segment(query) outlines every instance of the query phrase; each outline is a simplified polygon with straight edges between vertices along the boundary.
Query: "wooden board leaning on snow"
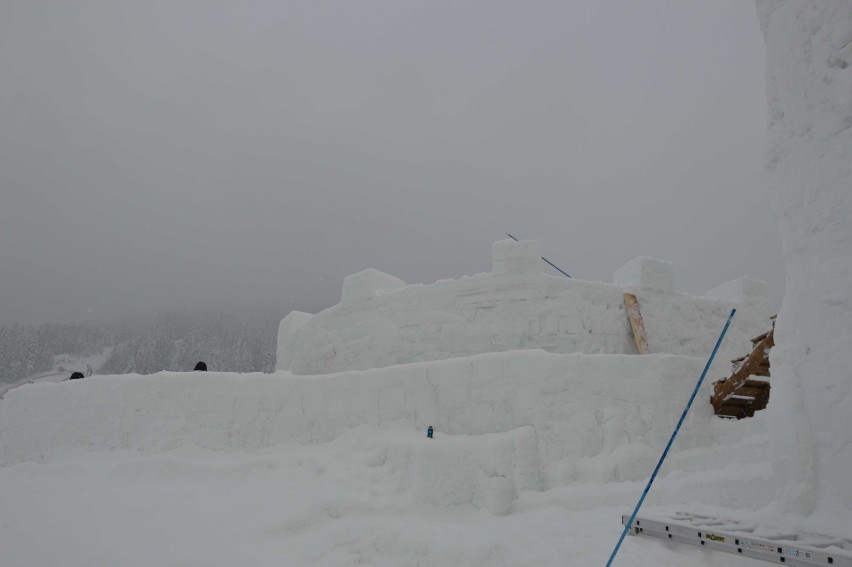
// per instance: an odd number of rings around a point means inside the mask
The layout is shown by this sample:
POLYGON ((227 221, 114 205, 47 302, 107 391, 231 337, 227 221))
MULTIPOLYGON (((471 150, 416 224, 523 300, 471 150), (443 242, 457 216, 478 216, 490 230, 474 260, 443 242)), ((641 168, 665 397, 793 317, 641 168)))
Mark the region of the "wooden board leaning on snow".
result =
POLYGON ((648 354, 647 338, 641 313, 639 308, 639 304, 636 295, 629 293, 624 293, 624 300, 627 313, 630 323, 637 350, 639 354, 648 354))

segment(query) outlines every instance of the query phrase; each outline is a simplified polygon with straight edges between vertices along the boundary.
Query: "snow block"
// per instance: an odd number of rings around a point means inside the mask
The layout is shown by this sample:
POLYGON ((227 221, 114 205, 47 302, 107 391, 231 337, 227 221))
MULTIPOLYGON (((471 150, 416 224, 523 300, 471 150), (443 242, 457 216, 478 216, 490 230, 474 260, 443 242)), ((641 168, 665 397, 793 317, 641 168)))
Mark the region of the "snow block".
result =
POLYGON ((648 257, 636 257, 613 273, 613 283, 622 286, 634 287, 639 286, 665 292, 673 292, 675 288, 674 265, 670 262, 648 257))
POLYGON ((368 300, 380 295, 401 289, 406 285, 404 281, 396 277, 374 269, 368 269, 344 278, 340 304, 349 305, 368 300))
POLYGON ((541 247, 539 240, 528 240, 516 241, 507 239, 494 242, 492 249, 493 264, 491 273, 497 275, 514 274, 537 273, 542 273, 541 247))
POLYGON ((762 281, 750 278, 746 276, 732 280, 721 285, 706 292, 705 296, 711 297, 731 302, 746 303, 755 303, 763 300, 770 301, 770 290, 768 284, 762 281))
POLYGON ((488 508, 492 515, 499 516, 505 516, 511 513, 512 500, 514 499, 514 487, 510 479, 502 476, 498 476, 489 479, 488 508))
POLYGON ((299 311, 291 311, 280 323, 279 327, 276 357, 276 371, 289 369, 291 345, 293 337, 298 330, 306 323, 312 319, 315 315, 299 311))

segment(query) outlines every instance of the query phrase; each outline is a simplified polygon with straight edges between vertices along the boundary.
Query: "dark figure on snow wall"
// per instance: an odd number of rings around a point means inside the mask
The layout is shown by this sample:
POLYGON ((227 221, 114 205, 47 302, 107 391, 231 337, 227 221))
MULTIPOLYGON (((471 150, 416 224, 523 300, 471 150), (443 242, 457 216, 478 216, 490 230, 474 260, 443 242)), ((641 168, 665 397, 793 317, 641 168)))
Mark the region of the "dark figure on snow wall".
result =
POLYGON ((200 361, 194 366, 194 371, 207 371, 207 366, 205 362, 201 361, 200 361))
POLYGON ((73 372, 70 377, 69 380, 81 379, 85 377, 83 373, 79 372, 73 372))
POLYGON ((427 437, 431 439, 433 438, 433 433, 434 431, 432 426, 430 425, 427 429, 427 437))

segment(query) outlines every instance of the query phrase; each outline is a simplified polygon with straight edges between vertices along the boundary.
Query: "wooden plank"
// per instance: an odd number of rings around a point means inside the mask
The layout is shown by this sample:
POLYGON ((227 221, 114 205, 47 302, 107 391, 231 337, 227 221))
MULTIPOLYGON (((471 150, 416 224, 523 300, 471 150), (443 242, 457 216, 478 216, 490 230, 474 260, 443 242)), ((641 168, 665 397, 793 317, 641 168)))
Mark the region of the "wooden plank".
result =
POLYGON ((751 339, 752 344, 755 345, 760 342, 764 340, 766 338, 770 331, 768 331, 756 337, 751 339))
POLYGON ((744 386, 737 390, 736 395, 745 396, 749 396, 756 399, 762 397, 768 397, 769 389, 767 388, 753 388, 744 386))
POLYGON ((647 339, 637 297, 631 293, 624 293, 624 300, 635 343, 639 354, 647 354, 648 350, 647 339))

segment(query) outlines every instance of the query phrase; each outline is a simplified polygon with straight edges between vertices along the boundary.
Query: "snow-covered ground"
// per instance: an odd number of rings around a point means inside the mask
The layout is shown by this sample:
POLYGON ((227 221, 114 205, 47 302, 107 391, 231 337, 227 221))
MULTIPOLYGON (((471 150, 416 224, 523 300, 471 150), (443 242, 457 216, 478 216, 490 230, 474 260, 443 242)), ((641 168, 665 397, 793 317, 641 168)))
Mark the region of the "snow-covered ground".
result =
MULTIPOLYGON (((620 533, 620 517, 626 507, 616 503, 634 500, 641 491, 641 483, 606 484, 521 493, 508 516, 496 516, 474 505, 438 507, 419 501, 401 487, 407 484, 409 471, 389 453, 408 451, 426 458, 448 440, 441 435, 431 442, 418 429, 400 425, 378 428, 370 426, 355 428, 329 443, 310 445, 291 443, 255 452, 219 452, 186 448, 160 454, 133 452, 71 453, 45 464, 23 463, 0 470, 0 546, 5 567, 61 565, 72 566, 207 566, 360 565, 395 566, 604 565, 620 533)), ((627 538, 616 565, 648 566, 756 566, 762 563, 656 539, 627 538)))

